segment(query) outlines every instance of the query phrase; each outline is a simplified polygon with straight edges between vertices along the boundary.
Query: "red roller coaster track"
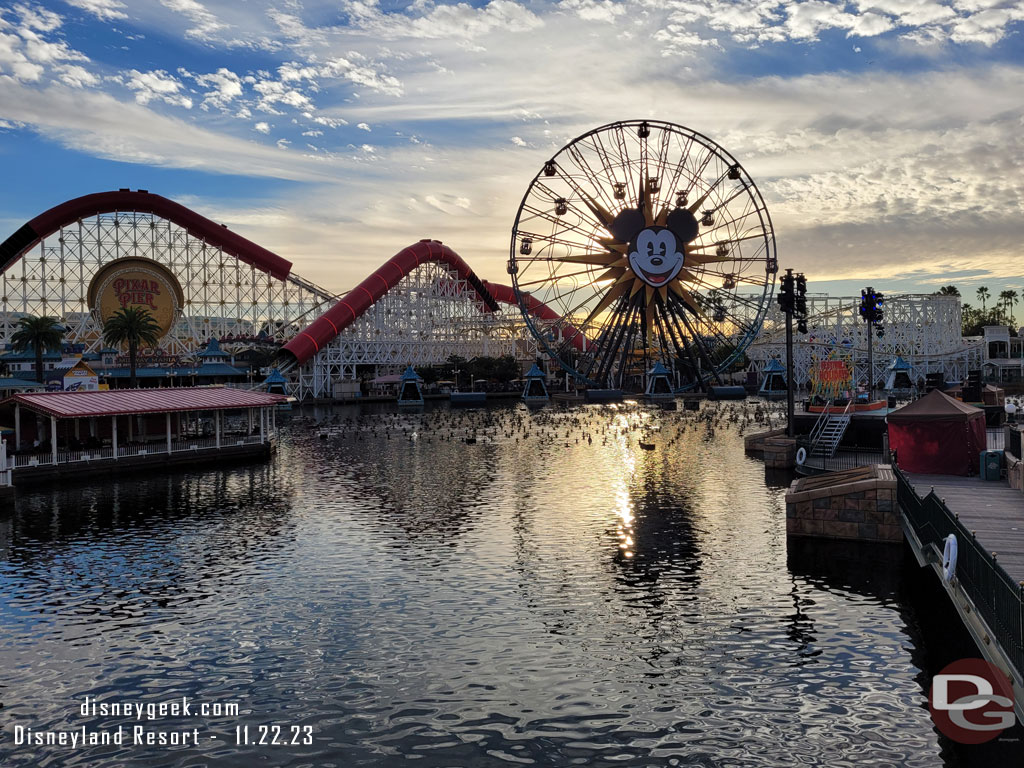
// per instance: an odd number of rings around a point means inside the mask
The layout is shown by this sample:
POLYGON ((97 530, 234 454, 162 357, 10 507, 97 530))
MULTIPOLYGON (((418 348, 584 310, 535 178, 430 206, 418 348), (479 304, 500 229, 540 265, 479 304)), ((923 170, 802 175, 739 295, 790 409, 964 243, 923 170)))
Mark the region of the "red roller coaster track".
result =
MULTIPOLYGON (((4 272, 44 238, 63 227, 90 216, 121 211, 134 211, 148 213, 167 219, 227 253, 278 279, 286 279, 291 273, 291 262, 189 209, 164 197, 141 190, 135 192, 124 190, 94 193, 66 201, 33 218, 0 244, 0 272, 4 272)), ((361 315, 411 271, 423 263, 432 262, 444 264, 472 286, 488 311, 497 311, 498 302, 518 306, 519 300, 511 287, 480 280, 461 257, 450 248, 435 240, 422 240, 396 254, 284 346, 283 350, 299 365, 307 361, 361 315)), ((524 299, 527 311, 542 320, 557 321, 560 316, 545 304, 527 294, 524 299)), ((583 348, 583 334, 574 334, 573 344, 578 350, 583 348)))
MULTIPOLYGON (((379 299, 414 269, 423 263, 434 262, 446 265, 469 283, 490 311, 497 310, 499 302, 516 306, 520 303, 512 287, 480 280, 461 257, 450 248, 435 240, 421 240, 396 254, 350 292, 340 301, 284 346, 283 351, 290 354, 298 365, 303 364, 365 312, 379 299)), ((557 320, 561 317, 546 304, 526 294, 526 307, 528 312, 542 320, 557 320)), ((573 343, 577 349, 583 349, 584 340, 582 334, 574 334, 573 343)))
POLYGON ((433 262, 444 264, 472 285, 490 312, 498 309, 497 303, 485 286, 459 255, 439 241, 422 240, 401 251, 386 262, 352 290, 342 299, 284 346, 283 351, 291 354, 299 365, 303 364, 365 312, 379 299, 414 269, 424 263, 433 262))
POLYGON ((118 211, 134 211, 148 213, 167 219, 187 230, 190 234, 222 249, 240 260, 282 280, 290 275, 291 263, 268 250, 187 208, 164 197, 141 190, 136 192, 122 190, 114 192, 103 192, 86 195, 62 203, 37 216, 20 228, 0 245, 0 273, 5 271, 45 237, 65 226, 86 217, 118 211))

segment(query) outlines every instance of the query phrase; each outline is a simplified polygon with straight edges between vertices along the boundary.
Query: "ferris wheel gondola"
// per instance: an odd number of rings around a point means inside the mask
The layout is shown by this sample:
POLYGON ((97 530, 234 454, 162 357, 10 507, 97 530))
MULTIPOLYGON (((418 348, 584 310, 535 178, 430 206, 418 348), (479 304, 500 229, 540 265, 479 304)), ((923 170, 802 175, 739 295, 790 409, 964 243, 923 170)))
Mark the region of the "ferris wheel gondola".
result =
POLYGON ((570 142, 545 163, 525 193, 513 226, 508 269, 528 326, 549 355, 582 385, 640 391, 647 373, 657 361, 671 370, 676 388, 687 389, 718 381, 757 334, 769 305, 778 268, 771 218, 753 180, 731 155, 704 135, 675 124, 648 120, 619 122, 600 127, 570 142), (557 320, 542 320, 526 310, 538 300, 554 310, 557 320))

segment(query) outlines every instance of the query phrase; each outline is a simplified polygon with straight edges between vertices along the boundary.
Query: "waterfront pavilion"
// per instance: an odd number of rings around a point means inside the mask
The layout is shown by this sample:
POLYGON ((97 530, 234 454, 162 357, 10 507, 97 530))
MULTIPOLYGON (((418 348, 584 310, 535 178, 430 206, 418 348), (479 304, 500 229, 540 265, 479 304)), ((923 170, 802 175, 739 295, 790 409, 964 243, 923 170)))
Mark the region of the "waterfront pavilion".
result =
POLYGON ((14 470, 15 483, 20 476, 59 474, 93 471, 100 468, 117 469, 152 463, 175 464, 209 460, 214 457, 233 457, 269 453, 274 447, 276 432, 276 407, 288 399, 277 394, 219 387, 68 392, 24 392, 13 395, 0 404, 0 419, 14 425, 14 445, 8 456, 8 467, 14 470))

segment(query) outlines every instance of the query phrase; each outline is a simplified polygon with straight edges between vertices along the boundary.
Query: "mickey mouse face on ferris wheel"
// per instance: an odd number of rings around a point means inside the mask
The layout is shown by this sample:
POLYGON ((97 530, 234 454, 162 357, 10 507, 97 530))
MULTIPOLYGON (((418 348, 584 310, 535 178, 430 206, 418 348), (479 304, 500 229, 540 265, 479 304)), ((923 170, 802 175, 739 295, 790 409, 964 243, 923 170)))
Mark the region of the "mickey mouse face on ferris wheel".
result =
POLYGON ((634 241, 630 243, 628 255, 629 263, 636 277, 651 287, 661 287, 677 276, 684 263, 683 248, 673 231, 665 227, 654 226, 645 228, 639 232, 634 241))
POLYGON ((685 245, 698 237, 699 227, 696 219, 687 208, 677 208, 666 216, 665 226, 651 224, 640 208, 626 208, 616 216, 609 229, 612 235, 621 242, 629 244, 627 254, 630 267, 637 279, 652 287, 664 287, 680 273, 685 261, 685 245))

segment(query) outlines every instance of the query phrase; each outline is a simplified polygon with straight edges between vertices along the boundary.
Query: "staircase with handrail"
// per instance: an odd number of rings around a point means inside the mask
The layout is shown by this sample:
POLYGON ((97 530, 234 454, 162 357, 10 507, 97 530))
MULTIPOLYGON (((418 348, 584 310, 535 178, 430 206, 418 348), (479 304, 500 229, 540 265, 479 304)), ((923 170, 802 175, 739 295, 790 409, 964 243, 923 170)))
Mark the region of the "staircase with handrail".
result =
POLYGON ((854 398, 850 398, 841 414, 831 413, 831 406, 827 406, 816 421, 811 431, 809 438, 810 447, 807 454, 811 456, 833 457, 840 443, 851 420, 850 410, 855 402, 854 398))

